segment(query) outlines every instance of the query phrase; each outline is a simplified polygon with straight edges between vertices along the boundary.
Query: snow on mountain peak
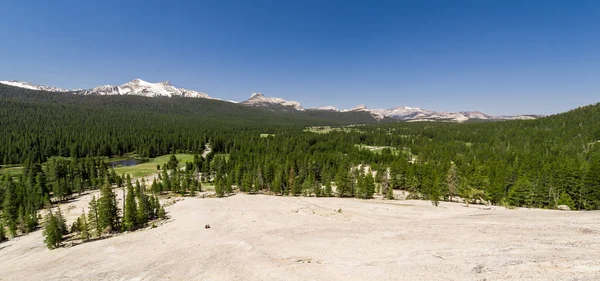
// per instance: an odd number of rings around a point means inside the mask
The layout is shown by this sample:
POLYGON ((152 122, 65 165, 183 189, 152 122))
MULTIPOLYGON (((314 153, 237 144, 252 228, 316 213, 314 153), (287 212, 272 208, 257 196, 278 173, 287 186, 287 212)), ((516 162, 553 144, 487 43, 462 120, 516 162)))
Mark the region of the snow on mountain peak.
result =
POLYGON ((349 111, 366 111, 367 109, 366 105, 364 104, 360 104, 356 106, 349 111))
POLYGON ((188 97, 199 98, 214 99, 204 93, 182 88, 176 88, 168 81, 166 81, 155 83, 148 82, 141 79, 135 79, 131 81, 119 86, 106 85, 83 91, 79 94, 90 95, 136 95, 150 97, 157 97, 161 96, 166 97, 188 97))
POLYGON ((23 88, 28 89, 35 90, 39 90, 53 92, 67 92, 72 91, 60 88, 55 87, 45 86, 33 84, 27 82, 14 80, 9 80, 11 81, 0 81, 1 84, 23 88))
POLYGON ((324 107, 313 108, 313 110, 332 111, 339 112, 339 111, 336 107, 332 106, 322 106, 324 107))
MULTIPOLYGON (((169 81, 165 81, 156 83, 148 82, 141 79, 135 79, 119 86, 105 85, 86 90, 70 90, 33 84, 27 82, 14 80, 6 81, 0 81, 1 84, 28 89, 55 92, 70 92, 82 95, 136 95, 150 97, 187 97, 211 99, 215 99, 204 93, 186 89, 174 87, 169 81)), ((540 118, 544 116, 539 115, 493 116, 477 111, 445 112, 431 111, 415 107, 401 106, 389 109, 369 109, 363 104, 361 104, 349 110, 342 110, 341 112, 357 111, 370 113, 376 120, 381 120, 387 117, 399 120, 410 121, 440 121, 463 122, 471 120, 523 120, 540 118)), ((258 92, 253 92, 250 98, 241 104, 264 107, 274 106, 279 107, 292 108, 299 111, 305 111, 298 101, 288 101, 281 98, 273 97, 267 97, 258 92)), ((324 106, 312 110, 334 111, 338 112, 341 111, 332 106, 324 106)))
POLYGON ((265 96, 261 93, 257 92, 253 92, 251 95, 250 99, 257 97, 263 97, 265 96))
POLYGON ((273 97, 267 97, 260 93, 252 93, 251 97, 247 100, 241 103, 242 104, 261 107, 276 106, 291 107, 299 111, 304 111, 304 109, 299 102, 295 101, 288 101, 281 98, 273 97))

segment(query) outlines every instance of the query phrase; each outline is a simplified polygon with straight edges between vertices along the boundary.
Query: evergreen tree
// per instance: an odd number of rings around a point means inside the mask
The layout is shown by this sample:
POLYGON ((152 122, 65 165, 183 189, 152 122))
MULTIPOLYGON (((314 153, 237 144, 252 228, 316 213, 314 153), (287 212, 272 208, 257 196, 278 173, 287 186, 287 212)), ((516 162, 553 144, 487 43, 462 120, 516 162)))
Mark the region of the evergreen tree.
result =
POLYGON ((17 233, 17 227, 18 211, 17 198, 14 185, 11 180, 7 177, 5 177, 5 183, 4 198, 2 207, 2 219, 8 227, 10 237, 15 237, 17 233))
POLYGON ((82 214, 78 219, 78 230, 80 234, 80 238, 84 241, 89 241, 90 237, 90 227, 84 210, 82 214))
POLYGON ((338 196, 341 197, 351 196, 351 190, 350 184, 351 186, 350 180, 348 176, 348 171, 343 167, 341 165, 336 175, 336 191, 338 196))
POLYGON ((159 211, 158 209, 158 213, 157 215, 159 219, 165 219, 166 217, 166 212, 163 206, 160 206, 159 211))
POLYGON ((58 208, 56 215, 52 213, 52 211, 48 209, 48 214, 46 217, 46 224, 43 233, 45 237, 45 243, 49 249, 54 249, 59 247, 62 240, 63 239, 63 235, 67 233, 67 227, 64 219, 61 212, 60 208, 58 208))
POLYGON ((225 189, 226 181, 225 177, 221 173, 217 173, 215 183, 215 192, 217 197, 223 197, 225 193, 225 189))
POLYGON ((145 225, 148 221, 148 220, 152 218, 152 208, 148 195, 146 195, 143 191, 138 194, 137 200, 138 204, 137 213, 136 217, 138 226, 142 226, 145 225))
POLYGON ((511 206, 517 206, 519 207, 525 205, 528 197, 527 192, 531 187, 532 185, 528 178, 524 176, 521 176, 510 189, 508 193, 508 201, 511 206))
POLYGON ((101 189, 101 195, 98 201, 98 223, 101 227, 103 229, 109 228, 111 232, 117 230, 118 226, 118 209, 116 197, 112 189, 107 182, 101 189))
POLYGON ((364 184, 363 182, 364 187, 364 191, 363 198, 366 199, 372 199, 375 192, 375 184, 373 176, 371 172, 368 172, 366 176, 364 178, 364 184))
POLYGON ((569 207, 571 209, 575 209, 575 203, 571 197, 565 192, 562 192, 557 203, 557 205, 565 205, 569 207))
POLYGON ((7 239, 5 229, 5 227, 3 222, 0 218, 0 242, 2 242, 6 240, 7 239))
POLYGON ((451 162, 450 168, 448 170, 446 177, 446 182, 449 199, 450 202, 452 202, 453 197, 456 193, 458 182, 458 174, 456 166, 454 162, 451 162))
POLYGON ((132 230, 136 229, 138 225, 136 205, 135 197, 134 193, 134 189, 131 183, 127 181, 127 191, 125 199, 125 204, 123 220, 122 222, 124 230, 132 230))
POLYGON ((51 249, 58 248, 62 239, 63 235, 59 228, 57 220, 49 209, 48 215, 46 217, 46 222, 43 234, 45 237, 45 242, 48 248, 51 249))
POLYGON ((591 160, 591 164, 586 175, 585 182, 584 180, 585 186, 584 195, 585 201, 584 205, 585 209, 589 210, 600 209, 600 157, 595 157, 591 160))
POLYGON ((88 211, 89 209, 88 218, 90 229, 94 230, 96 236, 101 237, 102 232, 103 228, 100 222, 99 208, 98 203, 95 196, 94 195, 89 203, 88 211))
POLYGON ((332 189, 332 185, 331 180, 326 180, 325 185, 324 196, 328 197, 332 197, 333 195, 332 189))
POLYGON ((391 187, 390 186, 387 190, 386 197, 386 199, 391 200, 395 199, 394 198, 393 188, 391 187))
POLYGON ((251 173, 244 173, 243 179, 242 182, 242 191, 247 192, 251 192, 252 190, 252 178, 251 173))
POLYGON ((167 164, 167 168, 171 170, 177 170, 178 164, 179 163, 175 155, 173 154, 172 154, 167 164))

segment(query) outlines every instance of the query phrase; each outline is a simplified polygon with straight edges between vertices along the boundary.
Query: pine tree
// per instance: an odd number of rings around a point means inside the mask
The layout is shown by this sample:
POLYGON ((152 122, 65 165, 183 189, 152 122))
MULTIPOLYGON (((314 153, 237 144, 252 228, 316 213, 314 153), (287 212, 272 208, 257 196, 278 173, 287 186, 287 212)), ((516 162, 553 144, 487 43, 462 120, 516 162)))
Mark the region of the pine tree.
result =
POLYGON ((586 201, 584 205, 587 210, 600 209, 600 158, 592 158, 592 162, 589 168, 584 182, 585 186, 584 196, 586 201))
POLYGON ((575 203, 571 197, 565 192, 562 192, 557 203, 557 205, 564 205, 568 206, 571 210, 575 209, 575 203))
POLYGON ((336 174, 336 191, 338 196, 341 197, 351 196, 350 185, 350 180, 348 176, 348 171, 343 167, 341 165, 336 174))
POLYGON ((531 186, 531 182, 525 176, 521 176, 509 190, 507 198, 510 205, 519 207, 525 204, 527 200, 527 191, 531 186))
POLYGON ((157 213, 159 219, 165 219, 166 217, 166 212, 163 206, 161 206, 158 211, 158 215, 157 213))
POLYGON ((56 218, 58 227, 62 235, 68 234, 68 229, 66 224, 66 220, 63 215, 61 210, 59 206, 57 209, 57 211, 55 216, 56 218))
POLYGON ((167 164, 168 169, 175 170, 177 169, 179 163, 175 155, 173 154, 172 154, 167 164))
POLYGON ((328 197, 332 197, 333 195, 332 189, 332 185, 331 180, 326 180, 325 185, 325 187, 324 196, 328 197))
POLYGON ((215 192, 217 197, 223 197, 225 193, 225 190, 226 180, 222 174, 221 173, 217 173, 215 183, 215 192))
POLYGON ((5 185, 3 205, 2 212, 2 217, 6 225, 8 226, 9 234, 11 237, 15 237, 17 233, 17 227, 18 211, 17 200, 15 192, 15 188, 13 183, 8 176, 5 176, 5 185))
POLYGON ((251 192, 252 190, 252 178, 251 174, 247 172, 246 174, 245 172, 243 177, 242 184, 242 191, 247 192, 251 192))
POLYGON ((449 197, 449 201, 452 202, 453 198, 453 197, 456 193, 458 182, 458 175, 456 166, 454 162, 451 162, 451 164, 446 176, 446 183, 449 197))
POLYGON ((46 224, 43 233, 45 237, 45 243, 49 249, 54 249, 60 247, 60 243, 63 239, 63 235, 67 233, 67 227, 64 219, 61 212, 60 208, 58 208, 57 213, 53 214, 51 210, 48 210, 48 214, 46 217, 46 224))
POLYGON ((272 194, 281 194, 281 187, 283 183, 282 182, 282 176, 279 172, 274 178, 272 183, 270 187, 271 190, 270 190, 272 194))
POLYGON ((115 194, 108 183, 102 187, 101 191, 101 195, 98 201, 98 214, 99 220, 98 222, 102 229, 106 229, 107 227, 112 231, 116 230, 118 226, 118 208, 115 194))
POLYGON ((17 225, 18 231, 22 233, 23 234, 26 232, 25 227, 25 212, 23 206, 24 205, 20 205, 18 211, 17 225))
POLYGON ((386 199, 391 200, 395 199, 394 198, 393 188, 390 186, 387 190, 386 199))
POLYGON ((124 230, 132 230, 136 229, 138 225, 137 221, 137 211, 135 198, 134 193, 134 189, 130 182, 127 182, 127 190, 125 200, 125 204, 123 220, 122 222, 124 230))
POLYGON ((43 234, 45 236, 45 240, 44 240, 46 244, 49 249, 54 249, 59 247, 62 240, 62 233, 60 229, 56 218, 49 209, 47 217, 46 218, 46 222, 43 234))
POLYGON ((7 239, 6 235, 5 228, 4 224, 2 220, 0 220, 0 242, 2 242, 6 240, 7 239))
POLYGON ((375 192, 375 184, 373 176, 371 172, 368 172, 366 176, 364 177, 363 186, 364 184, 364 189, 363 198, 366 199, 372 199, 375 192))
POLYGON ((295 184, 296 177, 294 168, 295 167, 291 166, 288 174, 287 185, 286 195, 289 195, 295 184))
POLYGON ((101 237, 102 231, 102 226, 100 222, 98 203, 95 196, 93 196, 91 201, 89 203, 89 209, 88 218, 90 229, 94 230, 96 235, 96 236, 101 237))
POLYGON ((137 202, 138 202, 137 214, 136 216, 138 225, 141 226, 145 225, 152 216, 152 207, 150 203, 149 198, 144 192, 142 192, 138 194, 137 202))
POLYGON ((84 210, 82 214, 78 219, 79 223, 78 224, 79 229, 78 230, 80 234, 80 238, 85 241, 89 241, 90 237, 90 227, 84 210))

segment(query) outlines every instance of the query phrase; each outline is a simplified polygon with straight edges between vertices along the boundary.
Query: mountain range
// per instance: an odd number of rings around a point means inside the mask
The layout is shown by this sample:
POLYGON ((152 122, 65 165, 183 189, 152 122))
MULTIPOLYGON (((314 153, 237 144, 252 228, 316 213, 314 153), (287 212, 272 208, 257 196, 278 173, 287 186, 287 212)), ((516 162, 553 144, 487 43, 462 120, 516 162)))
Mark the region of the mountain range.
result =
MULTIPOLYGON (((401 106, 389 109, 370 109, 362 104, 350 109, 340 110, 332 106, 304 109, 300 103, 296 101, 290 101, 275 97, 267 97, 260 93, 252 93, 251 97, 247 100, 240 103, 247 106, 260 107, 284 110, 307 111, 352 112, 369 112, 371 116, 377 120, 383 120, 387 118, 411 122, 418 121, 440 121, 457 122, 476 121, 527 120, 542 117, 541 115, 495 116, 476 111, 445 112, 426 110, 421 108, 401 106)), ((66 92, 81 95, 134 95, 150 97, 175 97, 198 98, 220 100, 222 99, 214 98, 205 93, 187 89, 174 87, 169 81, 154 83, 149 82, 139 79, 135 79, 119 86, 109 85, 100 86, 90 89, 77 89, 71 90, 54 87, 38 85, 26 82, 13 80, 9 81, 0 81, 0 83, 12 86, 35 90, 54 92, 66 92)), ((235 101, 225 101, 235 103, 235 101)))

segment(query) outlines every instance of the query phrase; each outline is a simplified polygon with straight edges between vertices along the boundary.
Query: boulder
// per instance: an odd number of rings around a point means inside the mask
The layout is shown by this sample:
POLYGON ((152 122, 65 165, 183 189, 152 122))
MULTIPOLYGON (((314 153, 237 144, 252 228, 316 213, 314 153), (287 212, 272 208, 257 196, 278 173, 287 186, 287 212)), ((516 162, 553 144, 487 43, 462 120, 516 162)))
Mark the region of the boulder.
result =
POLYGON ((569 211, 571 210, 569 206, 565 205, 558 205, 557 208, 558 210, 569 211))

